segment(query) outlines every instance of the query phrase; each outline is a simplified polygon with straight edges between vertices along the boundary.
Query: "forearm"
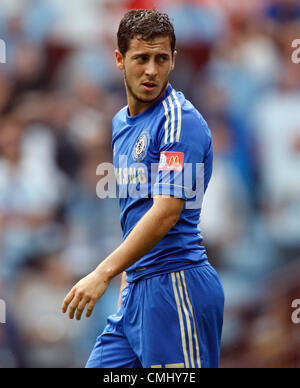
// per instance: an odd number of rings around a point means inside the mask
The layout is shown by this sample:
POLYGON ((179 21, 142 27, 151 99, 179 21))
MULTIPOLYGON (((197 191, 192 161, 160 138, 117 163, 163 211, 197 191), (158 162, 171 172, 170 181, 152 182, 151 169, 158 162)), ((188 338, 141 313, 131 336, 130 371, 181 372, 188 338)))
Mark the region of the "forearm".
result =
POLYGON ((153 248, 169 231, 176 223, 181 212, 177 214, 170 212, 166 209, 165 211, 158 207, 153 206, 140 220, 120 246, 113 252, 97 267, 96 271, 100 271, 105 273, 108 279, 111 279, 129 267, 153 248))
POLYGON ((126 281, 126 272, 124 271, 122 275, 120 289, 119 297, 118 301, 118 305, 117 308, 119 309, 121 305, 121 294, 124 289, 128 284, 126 281))
MULTIPOLYGON (((184 201, 178 198, 165 198, 161 196, 154 198, 153 205, 149 211, 144 215, 121 245, 112 253, 93 271, 88 275, 79 281, 71 290, 65 298, 62 307, 62 312, 65 313, 69 307, 69 316, 72 320, 76 311, 76 319, 80 319, 85 306, 88 305, 87 309, 86 318, 91 315, 95 305, 105 292, 112 278, 122 272, 143 256, 157 244, 177 222, 183 207, 184 201)), ((125 275, 123 273, 121 289, 126 286, 125 275)))

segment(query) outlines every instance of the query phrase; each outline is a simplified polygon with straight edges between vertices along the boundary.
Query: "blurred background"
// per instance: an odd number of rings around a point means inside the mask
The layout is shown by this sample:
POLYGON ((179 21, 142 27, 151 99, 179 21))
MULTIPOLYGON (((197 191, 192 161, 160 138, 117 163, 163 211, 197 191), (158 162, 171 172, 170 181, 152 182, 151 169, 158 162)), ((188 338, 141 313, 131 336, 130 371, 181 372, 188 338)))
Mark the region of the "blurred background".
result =
POLYGON ((60 313, 62 300, 73 284, 97 266, 121 241, 118 200, 96 198, 96 185, 99 180, 96 170, 98 163, 111 161, 111 119, 118 110, 126 104, 122 75, 116 68, 114 60, 118 24, 125 11, 132 8, 156 8, 169 14, 175 26, 178 52, 176 65, 171 81, 174 88, 183 92, 203 114, 211 129, 214 142, 214 174, 205 198, 200 226, 211 262, 218 271, 225 289, 226 305, 221 360, 221 367, 300 367, 300 325, 292 322, 292 302, 300 297, 300 65, 292 62, 292 41, 300 37, 300 0, 253 0, 248 2, 235 0, 159 0, 75 0, 0 0, 0 38, 6 42, 7 64, 0 64, 0 297, 6 302, 6 324, 0 324, 0 367, 83 367, 97 337, 105 326, 107 315, 116 311, 120 278, 114 280, 90 320, 72 321, 60 313))

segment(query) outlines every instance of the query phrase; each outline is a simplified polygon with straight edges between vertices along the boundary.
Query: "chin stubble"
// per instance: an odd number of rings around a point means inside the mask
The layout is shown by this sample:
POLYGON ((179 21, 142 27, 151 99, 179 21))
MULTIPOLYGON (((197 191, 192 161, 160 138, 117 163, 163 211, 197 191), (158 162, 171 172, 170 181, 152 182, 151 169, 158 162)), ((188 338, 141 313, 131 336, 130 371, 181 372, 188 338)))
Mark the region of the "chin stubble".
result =
POLYGON ((164 89, 165 91, 165 89, 169 82, 169 80, 167 80, 156 97, 154 99, 150 100, 146 100, 142 99, 135 94, 129 84, 127 80, 126 74, 126 70, 124 73, 124 78, 125 84, 131 95, 138 101, 142 103, 152 103, 156 101, 161 94, 164 89))

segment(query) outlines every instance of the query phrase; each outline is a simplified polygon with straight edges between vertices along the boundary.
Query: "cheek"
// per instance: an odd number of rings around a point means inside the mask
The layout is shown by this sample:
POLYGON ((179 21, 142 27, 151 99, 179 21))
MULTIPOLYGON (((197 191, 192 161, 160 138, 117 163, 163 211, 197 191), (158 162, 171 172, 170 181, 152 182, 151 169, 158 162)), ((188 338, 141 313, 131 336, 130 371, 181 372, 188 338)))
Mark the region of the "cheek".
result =
POLYGON ((143 66, 137 65, 135 66, 134 67, 134 74, 137 78, 142 75, 143 75, 144 71, 144 70, 143 66))
POLYGON ((170 64, 168 64, 168 65, 164 67, 162 71, 165 76, 167 77, 170 73, 172 69, 172 65, 170 64))
POLYGON ((143 68, 140 67, 142 66, 134 65, 130 65, 132 66, 127 67, 129 66, 126 67, 126 72, 127 78, 134 79, 138 79, 142 74, 143 76, 143 68))

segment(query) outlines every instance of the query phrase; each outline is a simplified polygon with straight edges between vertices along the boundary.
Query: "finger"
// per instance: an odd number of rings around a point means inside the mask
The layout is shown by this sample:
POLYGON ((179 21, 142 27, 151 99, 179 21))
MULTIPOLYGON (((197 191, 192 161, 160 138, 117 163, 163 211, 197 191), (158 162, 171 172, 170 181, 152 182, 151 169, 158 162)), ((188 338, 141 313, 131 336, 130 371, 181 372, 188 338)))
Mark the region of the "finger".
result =
POLYGON ((87 303, 91 300, 90 299, 89 297, 85 297, 85 298, 81 300, 77 308, 76 313, 76 319, 79 320, 81 319, 81 316, 87 303))
POLYGON ((69 293, 65 298, 63 302, 62 308, 62 312, 65 313, 67 310, 68 306, 72 300, 74 296, 75 293, 76 292, 72 289, 69 293))
POLYGON ((95 305, 95 301, 91 300, 88 305, 86 315, 87 318, 90 317, 93 311, 95 305))
POLYGON ((82 295, 80 294, 75 294, 75 296, 72 302, 69 307, 69 318, 72 319, 74 318, 74 314, 77 307, 81 299, 82 299, 82 295))

